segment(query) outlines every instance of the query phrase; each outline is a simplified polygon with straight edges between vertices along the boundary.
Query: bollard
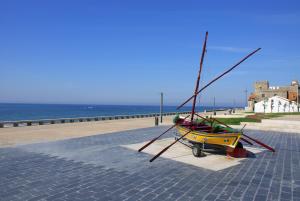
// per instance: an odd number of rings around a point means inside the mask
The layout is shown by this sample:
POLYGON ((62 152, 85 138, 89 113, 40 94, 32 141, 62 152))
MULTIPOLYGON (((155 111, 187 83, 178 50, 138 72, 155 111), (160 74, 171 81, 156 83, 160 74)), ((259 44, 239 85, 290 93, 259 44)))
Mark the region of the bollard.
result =
POLYGON ((155 126, 158 126, 159 118, 157 117, 155 117, 155 126))

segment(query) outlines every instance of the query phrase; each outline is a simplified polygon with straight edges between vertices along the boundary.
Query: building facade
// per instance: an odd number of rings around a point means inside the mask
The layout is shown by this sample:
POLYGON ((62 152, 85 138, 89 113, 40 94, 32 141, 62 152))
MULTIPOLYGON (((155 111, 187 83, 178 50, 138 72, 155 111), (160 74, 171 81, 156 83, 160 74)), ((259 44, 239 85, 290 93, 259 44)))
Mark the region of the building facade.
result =
POLYGON ((299 110, 298 106, 300 102, 300 89, 299 82, 297 81, 292 81, 290 85, 288 86, 270 86, 268 81, 258 81, 254 83, 254 92, 250 94, 249 98, 248 99, 248 105, 245 109, 250 112, 261 112, 261 110, 257 111, 255 111, 255 104, 261 102, 260 104, 262 104, 262 100, 264 102, 269 102, 273 97, 273 102, 274 100, 273 96, 274 97, 278 97, 276 98, 277 100, 279 96, 285 99, 281 101, 285 102, 284 100, 286 100, 290 102, 290 103, 294 102, 297 106, 297 111, 299 110))
POLYGON ((274 96, 270 98, 267 98, 254 104, 254 111, 257 113, 274 113, 293 112, 297 112, 297 105, 295 101, 291 101, 288 99, 284 98, 280 96, 274 96))

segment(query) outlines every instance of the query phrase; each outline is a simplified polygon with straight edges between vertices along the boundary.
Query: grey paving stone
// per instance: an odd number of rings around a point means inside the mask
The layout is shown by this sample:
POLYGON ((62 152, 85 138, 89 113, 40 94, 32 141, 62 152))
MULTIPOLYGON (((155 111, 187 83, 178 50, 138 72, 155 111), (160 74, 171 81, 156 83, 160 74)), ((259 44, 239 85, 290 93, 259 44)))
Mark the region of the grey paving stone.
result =
POLYGON ((300 200, 300 135, 291 133, 292 134, 261 131, 246 131, 247 134, 255 137, 276 148, 277 152, 273 154, 267 151, 257 154, 255 158, 250 158, 242 161, 239 165, 216 172, 166 159, 161 159, 149 164, 149 155, 129 150, 120 146, 135 143, 139 143, 150 139, 163 131, 167 127, 155 127, 153 128, 141 129, 114 133, 53 142, 28 145, 0 149, 0 200, 65 200, 177 200, 280 200, 300 200))

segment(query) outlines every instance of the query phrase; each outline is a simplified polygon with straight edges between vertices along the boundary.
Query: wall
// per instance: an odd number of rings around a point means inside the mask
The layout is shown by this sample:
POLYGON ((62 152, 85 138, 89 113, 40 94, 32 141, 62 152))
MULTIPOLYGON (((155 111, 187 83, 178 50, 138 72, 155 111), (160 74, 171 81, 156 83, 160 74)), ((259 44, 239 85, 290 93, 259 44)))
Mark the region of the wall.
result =
POLYGON ((254 112, 259 113, 267 113, 290 112, 297 112, 297 107, 296 102, 292 101, 293 102, 289 102, 289 100, 278 96, 275 96, 271 98, 268 98, 266 102, 265 101, 261 101, 255 104, 254 108, 254 112), (271 109, 272 101, 273 99, 273 106, 271 109), (265 110, 264 107, 264 103, 265 105, 265 110))

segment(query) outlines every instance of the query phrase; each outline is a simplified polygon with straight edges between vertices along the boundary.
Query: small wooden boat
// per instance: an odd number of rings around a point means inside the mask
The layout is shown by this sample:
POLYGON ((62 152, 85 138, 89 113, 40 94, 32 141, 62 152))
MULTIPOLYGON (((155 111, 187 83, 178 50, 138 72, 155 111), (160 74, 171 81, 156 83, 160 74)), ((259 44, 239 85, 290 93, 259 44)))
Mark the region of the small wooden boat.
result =
POLYGON ((182 117, 175 117, 174 120, 175 125, 178 132, 181 137, 183 136, 183 140, 187 141, 194 146, 192 146, 192 151, 193 155, 197 157, 201 155, 204 145, 208 145, 216 149, 222 149, 227 150, 227 147, 231 148, 231 150, 235 149, 236 147, 243 148, 241 143, 239 141, 242 135, 244 134, 240 131, 219 125, 217 125, 207 119, 206 121, 198 122, 196 121, 192 123, 186 120, 182 117))
POLYGON ((177 129, 180 137, 176 139, 173 143, 166 147, 153 157, 150 161, 151 163, 153 161, 166 151, 177 142, 182 140, 186 140, 193 145, 191 146, 193 155, 197 157, 201 156, 202 150, 207 146, 214 149, 225 149, 228 154, 235 157, 243 157, 247 155, 246 151, 243 147, 242 141, 252 145, 252 141, 268 149, 273 152, 276 152, 273 148, 247 135, 242 132, 243 129, 239 131, 234 129, 220 121, 212 118, 208 119, 201 116, 196 113, 195 108, 197 97, 197 95, 213 83, 231 71, 244 61, 261 49, 259 48, 249 54, 241 60, 236 64, 220 75, 211 81, 206 85, 199 90, 200 74, 201 74, 204 56, 206 52, 206 44, 207 40, 208 32, 206 32, 205 40, 203 46, 201 58, 200 63, 200 68, 198 74, 194 95, 189 98, 179 106, 176 108, 179 109, 193 99, 192 109, 191 113, 185 117, 181 117, 177 116, 174 119, 174 125, 169 128, 161 134, 150 141, 143 146, 138 150, 140 152, 150 145, 162 136, 168 132, 175 128, 177 129), (193 119, 195 116, 199 117, 201 121, 193 119))
POLYGON ((176 123, 179 124, 175 127, 181 135, 183 135, 190 131, 192 131, 184 137, 188 141, 193 144, 199 143, 203 144, 210 144, 223 146, 227 146, 233 148, 235 148, 238 143, 240 138, 242 134, 242 132, 234 131, 235 130, 230 131, 227 129, 218 127, 218 131, 215 131, 215 128, 203 123, 190 125, 189 121, 187 124, 181 123, 176 123))

